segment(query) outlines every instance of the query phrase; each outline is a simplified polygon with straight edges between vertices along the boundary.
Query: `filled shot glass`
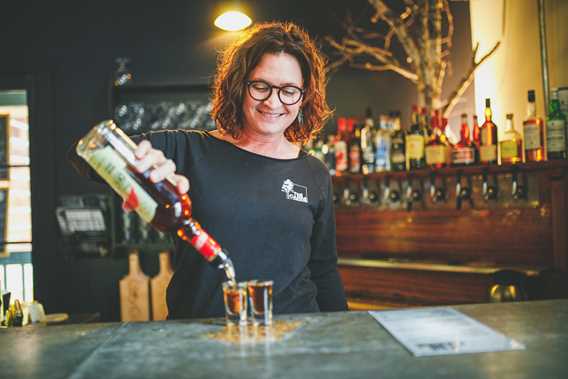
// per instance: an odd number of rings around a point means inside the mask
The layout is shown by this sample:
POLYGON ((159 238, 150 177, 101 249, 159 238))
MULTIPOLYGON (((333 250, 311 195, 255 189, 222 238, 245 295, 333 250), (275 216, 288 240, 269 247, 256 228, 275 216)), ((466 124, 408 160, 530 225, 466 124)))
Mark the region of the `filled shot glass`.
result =
POLYGON ((273 281, 261 281, 253 280, 248 282, 248 291, 250 303, 252 320, 253 323, 259 325, 271 325, 272 321, 273 305, 272 297, 273 287, 273 281))
POLYGON ((226 319, 227 325, 246 325, 247 321, 247 282, 242 282, 235 285, 233 282, 227 281, 222 284, 224 301, 226 319))

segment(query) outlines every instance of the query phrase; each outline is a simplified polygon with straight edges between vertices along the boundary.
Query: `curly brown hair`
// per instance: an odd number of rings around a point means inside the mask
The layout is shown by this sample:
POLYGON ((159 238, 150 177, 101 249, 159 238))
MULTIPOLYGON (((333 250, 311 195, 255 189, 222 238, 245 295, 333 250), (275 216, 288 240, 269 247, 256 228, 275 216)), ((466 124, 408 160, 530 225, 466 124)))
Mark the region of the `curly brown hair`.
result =
POLYGON ((297 59, 300 65, 304 82, 304 92, 301 108, 303 115, 303 123, 299 122, 297 118, 285 131, 286 138, 292 142, 305 142, 322 129, 332 112, 326 101, 325 88, 326 84, 325 61, 315 44, 306 32, 298 26, 290 22, 269 22, 255 25, 246 33, 244 37, 230 46, 220 55, 213 87, 212 109, 211 114, 216 123, 217 129, 222 133, 228 133, 235 139, 239 138, 243 125, 243 113, 242 108, 246 85, 246 81, 251 72, 257 65, 264 54, 284 52, 293 56, 297 59))

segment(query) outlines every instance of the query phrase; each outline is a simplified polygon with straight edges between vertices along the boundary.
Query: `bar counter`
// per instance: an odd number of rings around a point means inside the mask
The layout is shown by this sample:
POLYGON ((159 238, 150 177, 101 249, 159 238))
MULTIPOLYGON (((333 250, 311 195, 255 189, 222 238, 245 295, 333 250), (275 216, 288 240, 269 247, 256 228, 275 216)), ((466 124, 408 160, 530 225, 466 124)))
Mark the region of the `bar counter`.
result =
POLYGON ((368 378, 568 378, 568 300, 544 301, 453 306, 452 307, 525 345, 526 350, 491 353, 468 354, 418 358, 413 356, 366 312, 349 312, 275 316, 275 322, 299 324, 297 329, 288 333, 280 341, 243 343, 212 340, 211 335, 222 335, 225 327, 223 319, 189 320, 137 323, 105 323, 43 326, 37 325, 0 330, 0 378, 156 378, 160 377, 183 378, 368 378))

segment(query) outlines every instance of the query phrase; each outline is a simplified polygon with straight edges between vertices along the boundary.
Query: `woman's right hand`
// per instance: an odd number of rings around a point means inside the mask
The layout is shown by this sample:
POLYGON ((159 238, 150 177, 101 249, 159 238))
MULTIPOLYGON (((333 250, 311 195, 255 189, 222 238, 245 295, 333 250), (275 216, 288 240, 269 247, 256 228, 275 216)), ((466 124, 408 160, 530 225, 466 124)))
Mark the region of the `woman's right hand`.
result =
POLYGON ((167 178, 173 183, 175 184, 177 191, 181 194, 187 193, 189 189, 189 180, 184 176, 176 174, 176 165, 172 160, 166 158, 162 151, 152 148, 151 143, 147 140, 142 140, 138 145, 134 153, 137 160, 136 169, 141 173, 150 169, 150 179, 154 184, 167 178))

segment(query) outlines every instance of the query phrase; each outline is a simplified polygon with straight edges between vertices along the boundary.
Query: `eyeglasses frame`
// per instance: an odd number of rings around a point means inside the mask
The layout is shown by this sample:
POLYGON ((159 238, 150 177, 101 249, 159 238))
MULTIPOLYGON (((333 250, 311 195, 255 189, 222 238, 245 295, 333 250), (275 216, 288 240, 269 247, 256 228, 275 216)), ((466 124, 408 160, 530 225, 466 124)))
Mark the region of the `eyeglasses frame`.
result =
POLYGON ((278 90, 277 94, 278 98, 282 104, 287 105, 294 105, 298 103, 303 97, 306 90, 293 85, 277 86, 273 85, 263 80, 247 80, 246 83, 247 90, 252 99, 259 101, 265 101, 271 97, 274 89, 278 90), (300 91, 300 95, 298 100, 293 103, 289 104, 283 101, 281 97, 281 93, 282 89, 288 87, 292 87, 300 91), (269 94, 263 99, 258 99, 254 97, 251 93, 251 85, 255 83, 262 83, 266 85, 270 88, 269 94))

